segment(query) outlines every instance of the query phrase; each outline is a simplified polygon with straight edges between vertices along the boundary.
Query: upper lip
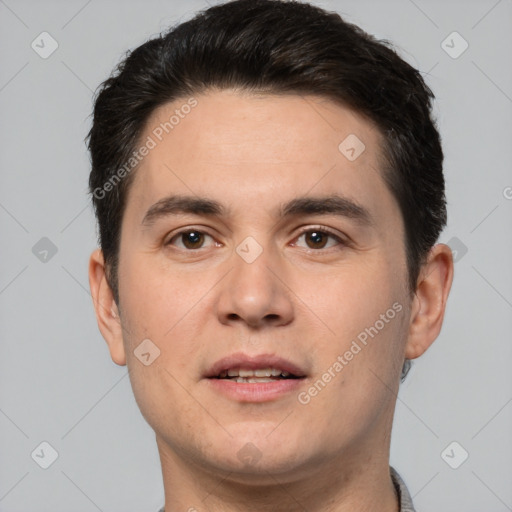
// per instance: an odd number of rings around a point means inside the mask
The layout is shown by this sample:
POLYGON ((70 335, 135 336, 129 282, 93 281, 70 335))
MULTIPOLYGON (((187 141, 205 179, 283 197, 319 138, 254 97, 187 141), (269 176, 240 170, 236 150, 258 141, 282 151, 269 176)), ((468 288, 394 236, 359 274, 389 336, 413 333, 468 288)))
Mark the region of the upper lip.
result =
POLYGON ((306 377, 305 371, 296 364, 279 356, 271 354, 261 354, 252 356, 242 353, 236 353, 220 359, 213 364, 207 371, 205 377, 208 378, 218 377, 221 372, 230 369, 244 369, 253 370, 267 368, 273 368, 288 372, 296 377, 306 377))

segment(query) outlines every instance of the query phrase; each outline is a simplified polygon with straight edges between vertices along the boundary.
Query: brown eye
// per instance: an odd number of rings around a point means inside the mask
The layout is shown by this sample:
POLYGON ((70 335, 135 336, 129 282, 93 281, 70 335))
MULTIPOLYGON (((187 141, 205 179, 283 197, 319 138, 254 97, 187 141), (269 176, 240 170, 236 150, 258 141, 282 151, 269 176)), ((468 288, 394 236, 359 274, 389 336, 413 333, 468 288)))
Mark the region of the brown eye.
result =
POLYGON ((304 230, 299 236, 295 245, 300 245, 304 247, 304 244, 297 244, 297 242, 303 238, 305 239, 305 248, 316 250, 333 247, 337 245, 343 245, 343 240, 339 237, 334 234, 324 230, 316 228, 314 229, 304 230))
POLYGON ((202 233, 195 231, 190 231, 181 235, 181 239, 183 243, 183 245, 189 249, 199 249, 204 241, 204 236, 202 233))
POLYGON ((165 245, 174 245, 180 249, 195 250, 203 248, 204 245, 207 238, 212 238, 211 236, 204 233, 198 230, 186 230, 178 233, 171 239, 165 245))
POLYGON ((325 247, 325 246, 330 235, 320 231, 310 231, 305 234, 306 242, 310 248, 317 249, 325 247))

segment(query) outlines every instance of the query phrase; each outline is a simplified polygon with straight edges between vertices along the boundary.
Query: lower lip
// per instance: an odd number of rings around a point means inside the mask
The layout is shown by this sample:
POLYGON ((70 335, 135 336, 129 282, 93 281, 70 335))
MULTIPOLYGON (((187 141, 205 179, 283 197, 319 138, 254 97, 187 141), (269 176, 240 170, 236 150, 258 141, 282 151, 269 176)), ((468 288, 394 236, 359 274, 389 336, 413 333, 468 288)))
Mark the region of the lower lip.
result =
POLYGON ((207 381, 214 391, 222 394, 230 399, 242 402, 263 402, 275 400, 297 390, 303 385, 304 378, 286 379, 280 379, 272 382, 252 383, 240 383, 227 379, 209 378, 207 381))

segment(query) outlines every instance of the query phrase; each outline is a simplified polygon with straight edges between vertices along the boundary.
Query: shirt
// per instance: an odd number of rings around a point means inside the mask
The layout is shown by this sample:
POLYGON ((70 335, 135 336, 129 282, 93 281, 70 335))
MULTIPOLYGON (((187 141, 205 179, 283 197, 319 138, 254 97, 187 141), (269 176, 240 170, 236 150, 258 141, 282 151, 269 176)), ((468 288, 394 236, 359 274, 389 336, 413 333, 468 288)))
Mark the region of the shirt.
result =
MULTIPOLYGON (((400 476, 394 468, 390 466, 390 471, 392 480, 398 495, 399 501, 399 507, 400 512, 415 512, 411 496, 404 482, 400 476)), ((162 508, 161 512, 165 512, 162 508)))
MULTIPOLYGON (((399 501, 399 507, 400 512, 415 512, 411 497, 407 488, 404 482, 400 476, 394 468, 390 466, 390 472, 393 483, 397 492, 398 497, 399 501)), ((163 507, 157 512, 165 512, 163 507)))

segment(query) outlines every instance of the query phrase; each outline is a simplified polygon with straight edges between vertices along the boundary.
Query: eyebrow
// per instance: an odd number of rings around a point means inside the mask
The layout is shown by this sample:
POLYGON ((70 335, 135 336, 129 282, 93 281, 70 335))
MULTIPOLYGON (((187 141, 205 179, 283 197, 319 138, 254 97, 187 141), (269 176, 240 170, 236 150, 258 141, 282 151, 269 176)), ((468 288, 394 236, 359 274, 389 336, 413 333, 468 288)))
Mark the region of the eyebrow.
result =
POLYGON ((217 201, 205 198, 201 198, 192 196, 178 196, 176 195, 163 198, 151 206, 147 211, 142 221, 142 225, 149 227, 155 223, 158 219, 181 213, 210 216, 227 216, 228 210, 217 201))
POLYGON ((294 199, 282 206, 281 211, 281 216, 284 217, 300 215, 316 214, 321 215, 333 214, 337 216, 344 217, 354 220, 362 225, 371 226, 374 224, 372 216, 368 209, 359 204, 354 201, 339 195, 329 195, 331 196, 311 197, 301 197, 294 199))
MULTIPOLYGON (((283 218, 304 215, 326 215, 330 214, 351 219, 364 226, 372 226, 374 221, 368 209, 346 197, 338 195, 312 197, 308 196, 296 198, 280 206, 279 215, 283 218)), ((230 210, 216 200, 192 196, 173 195, 159 200, 148 209, 142 220, 142 225, 149 228, 158 220, 165 217, 182 213, 216 217, 229 216, 230 210)))

